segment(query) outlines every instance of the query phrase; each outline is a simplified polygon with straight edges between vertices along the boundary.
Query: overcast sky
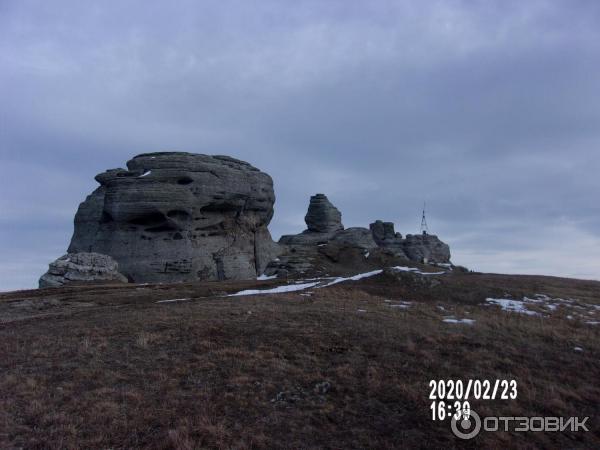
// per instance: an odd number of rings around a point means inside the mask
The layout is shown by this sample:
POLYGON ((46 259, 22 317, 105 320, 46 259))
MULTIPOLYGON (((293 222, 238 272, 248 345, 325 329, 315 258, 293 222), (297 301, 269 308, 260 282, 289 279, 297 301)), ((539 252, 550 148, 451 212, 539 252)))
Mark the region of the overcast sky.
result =
POLYGON ((79 204, 97 185, 94 174, 120 166, 137 153, 170 150, 230 155, 247 161, 273 176, 277 200, 270 228, 273 236, 301 232, 310 194, 323 191, 342 212, 344 226, 366 226, 375 219, 394 221, 401 234, 419 231, 422 202, 427 200, 429 229, 450 245, 454 263, 483 271, 550 274, 600 280, 600 1, 356 1, 348 0, 282 1, 61 1, 0 0, 0 290, 34 287, 49 262, 65 253, 73 230, 72 218, 79 204))

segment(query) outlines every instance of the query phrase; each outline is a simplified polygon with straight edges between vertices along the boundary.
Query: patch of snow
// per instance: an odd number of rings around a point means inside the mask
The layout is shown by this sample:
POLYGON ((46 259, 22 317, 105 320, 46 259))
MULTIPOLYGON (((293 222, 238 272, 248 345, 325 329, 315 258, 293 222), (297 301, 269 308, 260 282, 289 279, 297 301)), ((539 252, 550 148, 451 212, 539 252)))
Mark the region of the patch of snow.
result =
POLYGON ((416 273, 422 275, 439 275, 447 273, 445 271, 435 272, 423 272, 418 270, 417 268, 404 266, 394 266, 390 268, 397 271, 403 271, 416 273))
POLYGON ((368 311, 363 309, 358 309, 357 312, 365 313, 368 311))
POLYGON ((586 321, 585 323, 589 325, 599 325, 600 323, 600 321, 586 321))
POLYGON ((552 311, 554 311, 556 310, 558 305, 554 304, 545 304, 544 307, 552 311))
POLYGON ((400 301, 396 304, 390 304, 389 306, 391 307, 404 309, 409 308, 412 304, 412 302, 406 301, 400 301))
POLYGON ((582 352, 584 350, 580 347, 574 347, 573 350, 578 352, 582 352))
POLYGON ((446 323, 461 324, 466 324, 471 325, 476 322, 475 321, 474 319, 469 319, 465 318, 461 319, 450 318, 446 318, 442 321, 446 323))
POLYGON ((264 274, 263 274, 258 277, 257 276, 257 280, 261 281, 274 279, 277 278, 277 275, 268 276, 264 274))
POLYGON ((525 302, 516 300, 508 299, 502 299, 486 298, 487 303, 493 304, 501 306, 502 310, 512 312, 520 313, 528 315, 540 315, 537 312, 528 310, 525 306, 525 302))
POLYGON ((180 298, 178 299, 174 299, 162 300, 155 302, 158 303, 169 303, 174 302, 189 301, 192 299, 190 298, 180 298))
POLYGON ((436 307, 442 311, 446 311, 446 310, 443 306, 439 305, 436 307))
POLYGON ((398 271, 417 271, 418 273, 418 269, 413 267, 401 266, 394 266, 390 268, 398 271))
POLYGON ((327 287, 341 282, 350 281, 356 281, 365 278, 377 275, 383 272, 383 270, 379 269, 380 270, 376 270, 369 272, 359 274, 349 277, 339 277, 328 283, 323 286, 319 286, 322 287, 327 287))
POLYGON ((144 177, 150 174, 151 174, 151 170, 148 170, 138 177, 139 178, 144 177))
POLYGON ((316 245, 319 247, 325 246, 328 244, 325 243, 320 244, 316 245))
POLYGON ((227 295, 229 296, 245 296, 249 295, 272 294, 290 292, 304 290, 315 286, 320 282, 311 282, 305 283, 279 286, 274 288, 261 290, 245 290, 232 294, 227 295))
POLYGON ((370 256, 370 252, 366 252, 364 256, 366 258, 368 258, 370 256))
POLYGON ((569 320, 573 320, 573 316, 572 315, 568 315, 565 317, 569 320))

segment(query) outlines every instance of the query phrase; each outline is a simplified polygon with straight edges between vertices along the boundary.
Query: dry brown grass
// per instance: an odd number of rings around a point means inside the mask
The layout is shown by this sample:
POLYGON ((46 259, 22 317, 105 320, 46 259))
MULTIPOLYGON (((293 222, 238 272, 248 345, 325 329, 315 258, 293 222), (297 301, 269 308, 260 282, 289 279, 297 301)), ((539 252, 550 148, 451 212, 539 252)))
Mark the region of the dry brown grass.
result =
POLYGON ((26 310, 0 326, 0 447, 49 448, 152 448, 160 449, 237 448, 599 448, 600 378, 600 327, 566 319, 562 311, 543 318, 504 313, 477 303, 475 298, 510 289, 517 295, 541 292, 556 296, 577 296, 600 305, 597 284, 519 278, 469 275, 446 279, 439 288, 420 289, 383 277, 316 290, 308 297, 293 293, 272 296, 218 297, 214 293, 245 288, 252 283, 223 285, 92 288, 67 289, 14 294, 0 298, 0 314, 22 299, 38 300, 51 296, 60 303, 40 314, 37 309, 26 310), (590 433, 482 433, 475 441, 461 442, 452 436, 448 422, 432 422, 429 409, 429 379, 514 378, 520 383, 517 401, 472 401, 473 408, 484 415, 539 415, 590 416, 590 433), (473 326, 442 323, 442 317, 449 314, 476 319, 473 326), (392 308, 385 299, 414 301, 408 309, 392 308), (195 298, 188 302, 156 304, 156 299, 195 298), (76 302, 92 303, 96 306, 77 307, 76 302), (583 347, 584 352, 573 352, 575 346, 583 347))

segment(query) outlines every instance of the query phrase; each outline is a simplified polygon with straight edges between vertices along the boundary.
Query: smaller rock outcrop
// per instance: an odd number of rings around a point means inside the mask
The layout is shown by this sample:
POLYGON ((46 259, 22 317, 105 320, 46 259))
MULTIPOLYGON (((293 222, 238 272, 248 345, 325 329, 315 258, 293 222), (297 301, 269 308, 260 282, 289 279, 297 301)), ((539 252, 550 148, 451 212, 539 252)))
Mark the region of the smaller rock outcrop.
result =
POLYGON ((301 233, 294 235, 283 235, 279 241, 279 244, 286 245, 291 245, 312 246, 324 244, 333 238, 335 234, 345 229, 341 221, 341 213, 328 199, 324 194, 316 194, 310 198, 309 207, 304 220, 308 228, 301 233))
POLYGON ((410 259, 404 250, 404 241, 400 233, 395 232, 394 227, 394 223, 390 222, 385 222, 378 220, 370 224, 370 229, 374 240, 379 247, 386 249, 392 252, 396 255, 408 259, 410 259))
POLYGON ((316 194, 310 198, 308 210, 305 219, 307 227, 307 231, 323 233, 333 233, 344 229, 341 220, 341 213, 328 199, 324 194, 316 194))
POLYGON ((69 253, 57 259, 49 265, 49 270, 39 279, 39 288, 50 287, 57 287, 72 283, 111 282, 128 282, 127 278, 118 271, 118 263, 109 256, 97 253, 91 253, 82 252, 78 253, 69 253))
POLYGON ((355 227, 344 229, 341 220, 341 213, 327 198, 324 194, 317 194, 311 197, 305 220, 308 228, 300 234, 282 236, 279 242, 282 248, 282 254, 276 259, 268 264, 265 273, 269 275, 289 276, 296 274, 309 274, 338 273, 348 270, 366 270, 391 264, 399 264, 403 261, 410 261, 420 263, 450 263, 450 248, 434 235, 407 235, 405 239, 394 228, 394 223, 378 220, 370 224, 370 228, 355 227))
POLYGON ((433 263, 450 263, 450 251, 449 246, 440 240, 437 236, 428 234, 412 235, 408 234, 404 240, 404 252, 410 260, 433 263))

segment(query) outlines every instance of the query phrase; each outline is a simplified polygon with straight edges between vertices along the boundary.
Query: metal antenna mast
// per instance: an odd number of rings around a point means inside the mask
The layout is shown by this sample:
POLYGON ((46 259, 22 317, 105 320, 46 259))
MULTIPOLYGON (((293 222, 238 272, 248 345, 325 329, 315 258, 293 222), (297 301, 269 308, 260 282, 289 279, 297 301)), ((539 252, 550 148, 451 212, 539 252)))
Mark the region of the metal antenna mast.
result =
POLYGON ((425 203, 424 201, 423 208, 421 224, 421 231, 423 235, 427 235, 429 232, 426 220, 425 211, 425 203))

